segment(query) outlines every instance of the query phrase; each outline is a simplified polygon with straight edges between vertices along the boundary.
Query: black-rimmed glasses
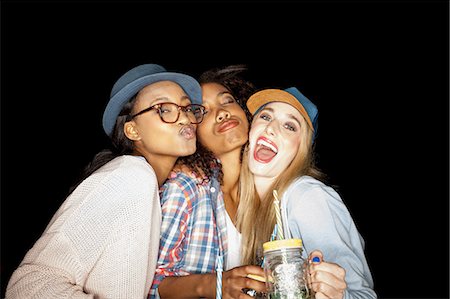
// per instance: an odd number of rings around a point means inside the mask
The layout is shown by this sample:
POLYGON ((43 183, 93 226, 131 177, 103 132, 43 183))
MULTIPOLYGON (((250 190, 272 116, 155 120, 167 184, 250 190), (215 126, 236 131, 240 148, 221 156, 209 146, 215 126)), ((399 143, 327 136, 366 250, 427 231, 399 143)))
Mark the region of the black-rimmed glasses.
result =
POLYGON ((163 122, 168 123, 175 123, 179 119, 180 111, 185 112, 191 124, 198 124, 202 122, 206 107, 196 104, 191 104, 184 106, 180 106, 174 103, 168 102, 163 103, 159 103, 149 107, 131 116, 131 120, 135 117, 151 110, 157 110, 160 117, 163 122))

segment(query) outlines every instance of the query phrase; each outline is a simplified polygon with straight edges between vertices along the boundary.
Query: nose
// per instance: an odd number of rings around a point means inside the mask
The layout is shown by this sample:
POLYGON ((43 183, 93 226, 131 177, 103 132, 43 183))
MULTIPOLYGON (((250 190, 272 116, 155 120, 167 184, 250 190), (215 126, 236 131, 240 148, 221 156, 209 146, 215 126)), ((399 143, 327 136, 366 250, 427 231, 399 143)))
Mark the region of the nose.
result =
POLYGON ((226 119, 230 118, 231 114, 226 110, 220 109, 217 114, 216 116, 216 120, 217 122, 221 122, 225 120, 226 119))
POLYGON ((179 116, 177 122, 178 124, 183 125, 190 124, 190 120, 188 116, 187 112, 182 109, 180 109, 179 112, 179 116))
POLYGON ((266 127, 265 130, 266 133, 271 136, 275 136, 277 132, 277 126, 276 121, 273 120, 269 122, 266 127))

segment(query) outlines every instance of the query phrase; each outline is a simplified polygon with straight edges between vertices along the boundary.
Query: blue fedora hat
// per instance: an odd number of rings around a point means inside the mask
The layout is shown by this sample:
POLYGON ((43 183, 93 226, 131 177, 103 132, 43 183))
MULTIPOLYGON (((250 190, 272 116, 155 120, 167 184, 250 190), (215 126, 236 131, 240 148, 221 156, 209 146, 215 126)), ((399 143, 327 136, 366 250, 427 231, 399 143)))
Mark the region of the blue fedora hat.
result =
POLYGON ((112 89, 109 101, 103 113, 103 129, 108 136, 111 136, 118 116, 124 105, 137 93, 146 86, 159 81, 171 81, 177 83, 186 93, 189 97, 192 103, 197 104, 202 104, 202 99, 201 88, 197 80, 188 75, 174 72, 169 72, 163 67, 157 64, 142 64, 128 71, 117 80, 112 89))
POLYGON ((317 133, 318 125, 317 121, 318 117, 318 110, 315 104, 313 103, 307 98, 295 87, 291 87, 284 90, 278 89, 265 89, 257 92, 250 97, 247 102, 247 106, 250 112, 254 115, 258 112, 260 108, 271 102, 284 102, 289 104, 296 108, 305 119, 308 124, 313 131, 314 132, 313 139, 314 140, 317 133))

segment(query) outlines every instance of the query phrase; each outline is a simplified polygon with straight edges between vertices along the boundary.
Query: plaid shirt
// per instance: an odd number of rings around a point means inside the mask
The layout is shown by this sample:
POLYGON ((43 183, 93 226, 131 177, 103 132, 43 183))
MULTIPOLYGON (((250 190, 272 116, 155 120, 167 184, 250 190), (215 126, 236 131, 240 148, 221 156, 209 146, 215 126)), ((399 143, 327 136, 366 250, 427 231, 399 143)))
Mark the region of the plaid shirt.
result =
POLYGON ((226 258, 227 245, 226 234, 226 212, 223 197, 219 183, 216 179, 206 180, 195 175, 195 173, 188 174, 181 172, 172 172, 169 178, 161 188, 160 193, 162 209, 161 237, 157 267, 149 297, 158 299, 157 288, 165 276, 183 276, 192 273, 214 273, 218 253, 226 258))

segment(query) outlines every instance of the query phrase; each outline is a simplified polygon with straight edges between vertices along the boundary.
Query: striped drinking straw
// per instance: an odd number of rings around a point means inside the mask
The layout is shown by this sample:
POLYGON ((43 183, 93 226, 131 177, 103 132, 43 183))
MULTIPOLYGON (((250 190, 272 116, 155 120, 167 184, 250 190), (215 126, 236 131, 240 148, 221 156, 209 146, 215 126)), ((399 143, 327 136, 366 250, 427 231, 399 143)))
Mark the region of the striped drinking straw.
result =
POLYGON ((216 276, 216 299, 221 299, 222 297, 222 280, 223 262, 223 256, 219 254, 217 256, 216 276))
POLYGON ((278 196, 277 190, 273 190, 274 202, 273 201, 274 205, 276 218, 277 230, 277 240, 282 240, 284 239, 284 235, 282 222, 281 215, 280 206, 280 202, 278 196))

